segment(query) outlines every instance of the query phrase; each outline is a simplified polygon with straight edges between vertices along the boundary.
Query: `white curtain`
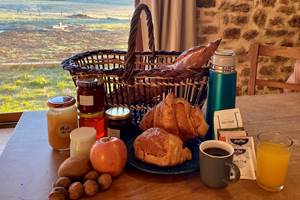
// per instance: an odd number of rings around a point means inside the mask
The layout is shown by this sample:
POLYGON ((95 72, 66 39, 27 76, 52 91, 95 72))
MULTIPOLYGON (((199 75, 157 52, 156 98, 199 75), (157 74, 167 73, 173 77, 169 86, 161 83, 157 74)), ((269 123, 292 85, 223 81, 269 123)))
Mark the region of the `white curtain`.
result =
MULTIPOLYGON (((182 51, 187 49, 196 45, 196 4, 195 0, 141 0, 138 2, 147 4, 151 11, 153 20, 155 44, 156 50, 177 51, 182 51)), ((141 21, 142 33, 143 49, 144 51, 148 50, 147 24, 146 23, 145 16, 143 16, 141 21)))

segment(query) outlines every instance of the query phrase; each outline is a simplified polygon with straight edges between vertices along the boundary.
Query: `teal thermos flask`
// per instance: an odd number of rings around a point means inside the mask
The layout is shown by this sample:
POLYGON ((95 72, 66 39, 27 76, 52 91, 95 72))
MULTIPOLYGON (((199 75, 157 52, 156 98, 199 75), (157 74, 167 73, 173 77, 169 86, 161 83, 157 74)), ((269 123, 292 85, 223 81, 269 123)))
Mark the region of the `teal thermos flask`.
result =
POLYGON ((235 106, 236 88, 236 84, 237 74, 235 68, 235 55, 234 51, 230 50, 222 49, 218 49, 220 50, 216 50, 212 58, 209 73, 208 90, 206 110, 206 120, 209 125, 209 130, 207 134, 205 139, 218 139, 214 137, 214 112, 220 110, 234 108, 235 106))

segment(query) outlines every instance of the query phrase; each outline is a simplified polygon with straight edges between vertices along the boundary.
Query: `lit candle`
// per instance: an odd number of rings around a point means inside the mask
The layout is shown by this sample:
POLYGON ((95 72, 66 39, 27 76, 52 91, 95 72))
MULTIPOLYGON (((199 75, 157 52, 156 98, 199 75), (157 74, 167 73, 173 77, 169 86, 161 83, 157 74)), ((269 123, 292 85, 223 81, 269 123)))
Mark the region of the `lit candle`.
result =
POLYGON ((88 127, 79 127, 81 128, 74 129, 70 134, 71 143, 70 146, 70 156, 84 155, 89 157, 90 150, 93 144, 95 143, 96 139, 96 131, 94 128, 88 127))

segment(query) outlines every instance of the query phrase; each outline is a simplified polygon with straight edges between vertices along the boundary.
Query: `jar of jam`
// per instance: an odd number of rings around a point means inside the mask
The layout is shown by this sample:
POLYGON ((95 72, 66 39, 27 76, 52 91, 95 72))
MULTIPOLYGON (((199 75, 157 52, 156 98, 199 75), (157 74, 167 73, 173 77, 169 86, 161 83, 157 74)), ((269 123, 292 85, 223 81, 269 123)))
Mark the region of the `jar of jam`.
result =
POLYGON ((106 136, 104 122, 104 112, 97 112, 95 113, 79 113, 79 127, 91 127, 95 128, 97 133, 96 134, 96 138, 97 140, 105 136, 106 136))
POLYGON ((77 109, 75 104, 76 102, 75 98, 71 96, 58 96, 48 100, 47 104, 49 108, 47 112, 48 136, 48 141, 50 145, 53 149, 60 150, 65 150, 69 149, 70 143, 70 132, 78 127, 77 116, 77 109))
POLYGON ((131 118, 131 114, 129 108, 125 107, 112 107, 105 112, 106 124, 107 129, 106 127, 107 134, 108 136, 121 138, 123 141, 127 142, 130 137, 131 129, 132 125, 131 118))
POLYGON ((105 96, 104 88, 104 84, 102 79, 95 78, 92 78, 88 79, 79 80, 76 82, 77 86, 77 104, 78 108, 81 113, 91 113, 100 112, 104 111, 104 94, 105 96))

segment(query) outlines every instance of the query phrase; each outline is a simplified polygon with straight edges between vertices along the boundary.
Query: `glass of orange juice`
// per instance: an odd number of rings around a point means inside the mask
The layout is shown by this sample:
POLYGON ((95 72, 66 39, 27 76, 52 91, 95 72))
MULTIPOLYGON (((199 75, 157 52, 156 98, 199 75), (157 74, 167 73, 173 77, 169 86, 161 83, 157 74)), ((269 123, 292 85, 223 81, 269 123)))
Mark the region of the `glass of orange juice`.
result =
POLYGON ((257 155, 256 178, 257 184, 264 189, 270 191, 279 191, 283 189, 288 169, 288 165, 290 157, 291 152, 291 148, 293 144, 293 142, 290 138, 279 133, 262 133, 258 135, 257 155))

